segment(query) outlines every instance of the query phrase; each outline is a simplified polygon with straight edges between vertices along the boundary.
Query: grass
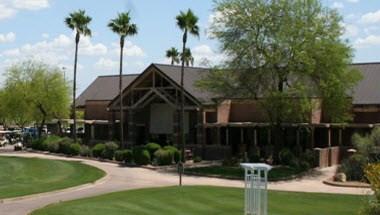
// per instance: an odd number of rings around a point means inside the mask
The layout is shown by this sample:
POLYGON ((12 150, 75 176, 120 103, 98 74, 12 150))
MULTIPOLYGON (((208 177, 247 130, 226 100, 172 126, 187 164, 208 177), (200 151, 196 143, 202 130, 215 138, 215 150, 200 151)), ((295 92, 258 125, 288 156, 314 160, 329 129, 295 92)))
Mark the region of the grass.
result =
POLYGON ((105 175, 103 171, 94 167, 83 164, 79 162, 70 161, 52 160, 34 158, 4 157, 0 156, 0 199, 9 198, 33 194, 45 192, 62 189, 88 183, 93 182, 105 175))
MULTIPOLYGON (((207 166, 205 167, 198 167, 185 169, 185 173, 189 174, 193 174, 205 176, 213 176, 222 178, 239 179, 243 180, 244 178, 244 169, 240 167, 217 166, 207 166)), ((276 167, 271 170, 268 175, 268 180, 270 181, 274 181, 285 180, 297 175, 303 172, 303 171, 295 168, 285 167, 286 166, 282 166, 280 167, 276 167)))
MULTIPOLYGON (((235 188, 209 187, 199 186, 155 188, 127 191, 108 194, 96 197, 89 198, 54 204, 38 210, 32 213, 32 215, 63 215, 67 214, 74 215, 86 214, 97 215, 148 215, 152 214, 157 215, 239 215, 243 214, 243 189, 235 188)), ((361 196, 318 194, 283 192, 275 192, 273 191, 269 193, 269 215, 356 215, 362 202, 366 197, 361 196)))

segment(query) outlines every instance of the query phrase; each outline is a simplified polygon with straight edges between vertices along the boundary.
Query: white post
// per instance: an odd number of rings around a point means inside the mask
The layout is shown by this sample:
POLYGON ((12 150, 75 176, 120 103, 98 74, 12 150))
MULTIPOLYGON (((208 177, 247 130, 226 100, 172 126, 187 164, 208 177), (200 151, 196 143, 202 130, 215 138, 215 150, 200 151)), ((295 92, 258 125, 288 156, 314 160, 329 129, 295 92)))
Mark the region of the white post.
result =
POLYGON ((245 170, 245 198, 244 215, 267 215, 267 188, 268 172, 272 167, 266 164, 256 163, 257 164, 242 163, 241 165, 245 170))

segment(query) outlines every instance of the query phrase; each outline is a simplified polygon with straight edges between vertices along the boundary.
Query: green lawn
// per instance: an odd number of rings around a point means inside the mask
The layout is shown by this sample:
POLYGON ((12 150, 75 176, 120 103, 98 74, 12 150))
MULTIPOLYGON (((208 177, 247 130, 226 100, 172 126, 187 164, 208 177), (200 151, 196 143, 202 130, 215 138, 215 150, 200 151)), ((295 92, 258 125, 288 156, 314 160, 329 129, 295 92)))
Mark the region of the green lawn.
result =
POLYGON ((105 175, 103 171, 94 167, 77 162, 70 161, 50 160, 34 158, 6 157, 0 156, 0 199, 15 197, 51 191, 79 185, 95 181, 105 175))
MULTIPOLYGON (((64 214, 77 215, 87 214, 96 215, 191 215, 239 215, 243 214, 243 189, 235 188, 208 187, 202 186, 192 186, 180 188, 176 187, 158 188, 135 190, 113 193, 100 196, 55 204, 33 212, 32 215, 66 215, 64 214)), ((356 215, 361 203, 366 197, 343 195, 315 194, 283 192, 269 192, 269 215, 356 215)))
MULTIPOLYGON (((198 167, 185 169, 185 173, 189 174, 193 174, 207 176, 214 176, 223 178, 238 179, 244 180, 244 169, 240 167, 217 166, 207 166, 205 167, 198 167)), ((303 172, 304 171, 293 168, 287 167, 280 166, 282 167, 276 167, 271 170, 268 175, 268 180, 271 181, 276 181, 290 179, 290 177, 293 177, 303 172)))

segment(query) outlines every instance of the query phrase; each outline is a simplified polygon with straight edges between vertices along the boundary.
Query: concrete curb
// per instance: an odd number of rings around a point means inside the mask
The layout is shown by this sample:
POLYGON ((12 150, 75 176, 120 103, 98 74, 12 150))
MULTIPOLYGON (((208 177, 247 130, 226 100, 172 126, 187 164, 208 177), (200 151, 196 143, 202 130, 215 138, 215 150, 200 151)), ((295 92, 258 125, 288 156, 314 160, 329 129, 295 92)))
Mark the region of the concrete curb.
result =
POLYGON ((330 186, 340 187, 349 188, 370 188, 372 187, 368 184, 363 183, 361 184, 353 184, 341 182, 338 182, 334 181, 330 178, 331 179, 324 180, 323 183, 330 186))
MULTIPOLYGON (((105 176, 93 182, 80 185, 52 191, 22 196, 10 198, 2 199, 0 199, 0 204, 11 202, 28 199, 42 197, 49 195, 67 192, 76 191, 89 188, 95 186, 103 184, 109 180, 110 176, 108 172, 93 165, 89 164, 85 164, 101 170, 105 172, 105 176)), ((12 155, 1 155, 0 153, 0 156, 8 157, 12 157, 12 155)))

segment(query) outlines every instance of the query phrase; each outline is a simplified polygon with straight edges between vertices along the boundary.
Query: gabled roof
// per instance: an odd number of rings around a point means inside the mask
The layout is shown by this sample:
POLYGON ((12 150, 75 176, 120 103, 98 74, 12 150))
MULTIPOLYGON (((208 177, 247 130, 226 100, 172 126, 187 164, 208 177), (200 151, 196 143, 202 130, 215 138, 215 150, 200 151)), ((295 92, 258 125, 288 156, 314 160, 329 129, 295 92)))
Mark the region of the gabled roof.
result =
MULTIPOLYGON (((85 105, 86 100, 97 101, 110 101, 118 95, 119 83, 119 76, 117 75, 112 75, 110 76, 100 76, 95 79, 86 90, 81 93, 79 97, 77 97, 76 102, 76 106, 79 107, 84 107, 85 105)), ((123 89, 125 89, 137 76, 138 78, 138 74, 129 74, 127 75, 123 75, 123 89)))
POLYGON ((353 104, 358 105, 365 105, 367 104, 380 105, 380 62, 378 63, 357 63, 352 65, 352 67, 358 70, 362 75, 362 79, 354 90, 353 99, 353 104))
MULTIPOLYGON (((212 103, 212 98, 216 97, 212 94, 212 93, 198 89, 195 85, 197 81, 201 80, 203 78, 209 73, 210 69, 206 68, 196 67, 185 67, 184 74, 184 89, 201 103, 212 103)), ((176 83, 180 86, 181 70, 181 66, 170 65, 158 64, 152 64, 163 73, 170 78, 176 83)))

